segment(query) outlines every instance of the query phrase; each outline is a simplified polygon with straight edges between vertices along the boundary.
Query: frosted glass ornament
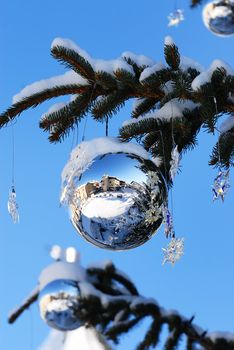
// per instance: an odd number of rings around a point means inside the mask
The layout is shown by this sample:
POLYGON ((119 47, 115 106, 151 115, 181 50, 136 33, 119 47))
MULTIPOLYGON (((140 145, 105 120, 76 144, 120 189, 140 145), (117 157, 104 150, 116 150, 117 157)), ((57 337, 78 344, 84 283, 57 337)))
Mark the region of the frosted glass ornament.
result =
POLYGON ((77 232, 89 242, 99 247, 114 250, 123 250, 137 247, 149 240, 162 223, 162 204, 166 195, 165 184, 155 162, 149 159, 149 155, 141 146, 129 143, 122 143, 116 140, 108 138, 104 138, 91 141, 79 146, 77 150, 77 157, 72 156, 63 173, 63 187, 61 200, 69 205, 71 221, 77 232), (101 142, 101 151, 94 152, 98 147, 101 142), (90 155, 90 149, 95 153, 90 155))
POLYGON ((80 293, 77 281, 66 279, 59 279, 50 282, 40 291, 39 298, 39 305, 41 318, 51 327, 61 331, 70 331, 78 328, 83 324, 80 320, 78 316, 79 312, 79 299, 80 293))
POLYGON ((204 7, 202 17, 203 15, 203 21, 206 27, 214 34, 220 36, 229 36, 234 34, 234 2, 230 0, 217 0, 209 3, 204 7))
POLYGON ((176 9, 176 10, 170 13, 168 17, 168 24, 169 28, 171 26, 178 26, 184 19, 184 11, 181 9, 176 9))

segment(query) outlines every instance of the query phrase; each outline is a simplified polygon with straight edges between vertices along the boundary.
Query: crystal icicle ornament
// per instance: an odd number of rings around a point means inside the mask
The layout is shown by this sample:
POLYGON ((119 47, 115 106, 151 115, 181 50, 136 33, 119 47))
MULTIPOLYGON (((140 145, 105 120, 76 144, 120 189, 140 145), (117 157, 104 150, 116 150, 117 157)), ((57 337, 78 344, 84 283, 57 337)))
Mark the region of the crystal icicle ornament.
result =
POLYGON ((173 149, 171 153, 170 170, 170 177, 172 181, 177 173, 179 166, 180 159, 180 155, 178 151, 178 146, 176 145, 173 149))
POLYGON ((164 211, 164 230, 166 238, 170 237, 174 237, 175 233, 174 234, 173 220, 172 216, 167 206, 166 208, 165 206, 164 211))
POLYGON ((12 186, 9 192, 8 205, 8 211, 12 219, 15 224, 19 222, 19 218, 18 205, 16 199, 16 192, 14 186, 12 186))
POLYGON ((223 171, 220 169, 218 174, 214 181, 214 183, 212 187, 213 195, 213 201, 217 200, 220 197, 224 202, 224 198, 227 192, 230 187, 229 178, 229 170, 225 171, 223 171))
POLYGON ((184 238, 179 238, 173 237, 170 242, 166 248, 162 248, 164 255, 163 264, 165 264, 167 262, 172 264, 172 265, 176 264, 174 263, 179 260, 184 253, 184 238))
POLYGON ((175 10, 169 14, 168 19, 169 20, 168 24, 169 28, 171 26, 176 26, 181 22, 184 20, 184 11, 181 9, 177 9, 175 10))

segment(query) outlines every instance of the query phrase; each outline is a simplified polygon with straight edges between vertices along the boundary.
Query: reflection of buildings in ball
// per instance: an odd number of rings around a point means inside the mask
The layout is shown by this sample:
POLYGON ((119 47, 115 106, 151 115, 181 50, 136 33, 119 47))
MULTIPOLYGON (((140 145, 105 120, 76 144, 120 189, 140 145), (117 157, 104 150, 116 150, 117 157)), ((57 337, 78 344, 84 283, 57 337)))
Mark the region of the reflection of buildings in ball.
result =
POLYGON ((64 185, 62 191, 62 200, 67 199, 73 225, 79 234, 91 243, 100 247, 115 250, 120 250, 134 248, 144 243, 151 238, 162 222, 162 212, 161 207, 166 198, 167 194, 164 181, 155 163, 149 159, 149 154, 139 145, 123 143, 109 138, 104 138, 87 142, 80 145, 73 152, 71 159, 63 170, 64 185), (148 184, 149 180, 148 175, 149 170, 158 174, 158 182, 153 188, 148 184), (155 220, 149 220, 150 213, 155 213, 155 220))
POLYGON ((77 328, 81 326, 81 323, 77 315, 79 308, 79 290, 77 282, 74 281, 61 279, 62 280, 56 280, 51 282, 42 289, 40 293, 39 298, 40 313, 42 318, 49 326, 63 331, 72 330, 77 328))
POLYGON ((216 35, 225 36, 234 35, 234 2, 227 0, 219 0, 217 1, 213 1, 209 3, 204 7, 203 12, 203 20, 206 27, 216 35))

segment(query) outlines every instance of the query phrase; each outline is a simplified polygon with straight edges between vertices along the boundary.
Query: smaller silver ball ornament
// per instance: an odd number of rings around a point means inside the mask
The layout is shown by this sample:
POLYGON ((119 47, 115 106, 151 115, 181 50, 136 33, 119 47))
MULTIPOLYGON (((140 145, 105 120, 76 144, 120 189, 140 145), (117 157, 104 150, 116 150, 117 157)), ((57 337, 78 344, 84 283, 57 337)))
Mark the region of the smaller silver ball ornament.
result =
POLYGON ((77 281, 66 279, 60 279, 49 282, 40 292, 39 297, 39 305, 41 318, 51 327, 61 331, 70 331, 78 328, 83 325, 77 316, 79 308, 79 299, 80 293, 77 281))
POLYGON ((220 36, 229 36, 234 34, 234 2, 230 0, 216 0, 209 3, 204 7, 203 12, 203 21, 206 27, 214 34, 220 36))

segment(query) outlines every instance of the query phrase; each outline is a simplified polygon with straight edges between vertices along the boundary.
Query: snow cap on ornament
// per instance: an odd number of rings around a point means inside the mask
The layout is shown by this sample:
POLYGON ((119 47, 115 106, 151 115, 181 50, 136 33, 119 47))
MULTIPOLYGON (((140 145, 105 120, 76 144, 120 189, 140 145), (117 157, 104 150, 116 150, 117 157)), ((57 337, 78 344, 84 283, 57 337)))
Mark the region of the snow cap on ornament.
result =
POLYGON ((74 248, 70 247, 64 251, 58 246, 53 246, 51 253, 52 257, 56 259, 56 261, 45 268, 41 273, 39 280, 39 305, 41 318, 51 327, 61 331, 68 331, 73 330, 83 325, 78 316, 79 312, 79 307, 80 291, 78 282, 86 280, 86 274, 85 269, 82 268, 79 263, 78 255, 74 248))
POLYGON ((121 142, 116 138, 104 137, 81 143, 72 151, 70 159, 64 168, 62 174, 62 185, 61 202, 69 206, 72 223, 78 233, 89 242, 99 247, 114 250, 123 250, 136 247, 149 240, 161 224, 162 220, 162 205, 167 195, 165 183, 159 168, 160 162, 159 158, 152 159, 149 153, 140 145, 130 142, 121 142), (153 220, 149 219, 153 214, 153 220))

